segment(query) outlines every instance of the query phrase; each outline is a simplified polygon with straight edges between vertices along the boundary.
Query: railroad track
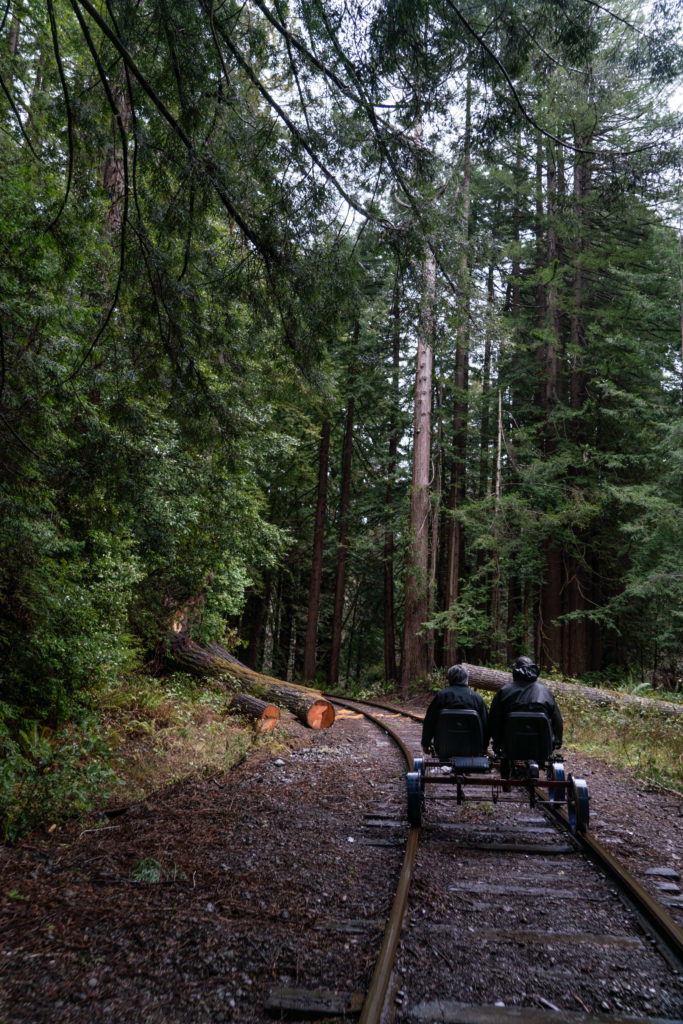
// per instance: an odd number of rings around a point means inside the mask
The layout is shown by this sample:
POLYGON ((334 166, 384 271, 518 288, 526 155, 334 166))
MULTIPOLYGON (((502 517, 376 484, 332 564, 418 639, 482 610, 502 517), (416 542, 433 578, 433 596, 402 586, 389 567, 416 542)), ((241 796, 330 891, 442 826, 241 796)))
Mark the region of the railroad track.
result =
MULTIPOLYGON (((77 1024, 143 1020, 152 1024, 272 1024, 272 1020, 416 1024, 435 1022, 605 1024, 680 1020, 683 1015, 683 981, 672 952, 662 953, 605 868, 596 866, 569 833, 515 793, 458 806, 453 784, 430 788, 421 830, 407 825, 406 760, 420 749, 421 719, 345 701, 332 730, 294 731, 291 749, 265 747, 224 777, 187 781, 129 809, 112 827, 75 829, 2 851, 0 859, 0 1021, 4 1024, 77 1024), (162 869, 158 882, 137 882, 130 872, 143 859, 162 869), (394 744, 393 733, 405 741, 405 756, 394 744)), ((615 807, 606 824, 620 816, 615 807)))
MULTIPOLYGON (((455 786, 437 786, 427 800, 422 829, 410 828, 396 894, 360 1017, 360 1024, 429 1024, 433 1021, 456 1024, 486 1024, 511 1020, 536 1024, 547 1021, 678 1021, 683 1019, 683 933, 667 913, 590 833, 573 835, 562 809, 550 810, 541 797, 533 808, 519 791, 488 801, 480 789, 465 793, 465 804, 456 804, 455 786)), ((408 771, 413 769, 413 752, 420 752, 421 717, 386 704, 336 700, 337 704, 360 712, 390 736, 402 751, 408 771)))

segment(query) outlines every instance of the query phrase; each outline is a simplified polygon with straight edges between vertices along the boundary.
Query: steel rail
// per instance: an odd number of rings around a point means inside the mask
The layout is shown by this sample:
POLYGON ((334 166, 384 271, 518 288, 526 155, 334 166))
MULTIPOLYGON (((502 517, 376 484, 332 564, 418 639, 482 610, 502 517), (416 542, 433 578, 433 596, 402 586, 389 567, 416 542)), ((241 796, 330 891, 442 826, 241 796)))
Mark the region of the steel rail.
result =
MULTIPOLYGON (((370 984, 367 991, 359 1019, 359 1024, 379 1024, 384 1004, 399 941, 410 887, 413 876, 420 830, 416 827, 411 827, 406 845, 403 863, 391 910, 370 984)), ((410 772, 414 767, 413 755, 399 735, 387 724, 362 708, 338 698, 328 697, 331 701, 349 709, 358 711, 388 734, 397 744, 407 762, 410 772)), ((373 706, 378 707, 404 717, 414 717, 394 708, 375 704, 373 706)))
POLYGON ((566 812, 560 807, 552 808, 542 800, 538 803, 551 816, 560 822, 570 833, 581 849, 618 884, 620 890, 644 925, 657 942, 674 969, 683 970, 683 932, 666 910, 638 881, 589 831, 572 833, 566 812))
MULTIPOLYGON (((550 807, 539 791, 537 805, 568 831, 581 850, 613 879, 644 927, 654 938, 663 954, 674 970, 683 970, 683 932, 664 908, 611 853, 588 832, 582 833, 572 831, 567 814, 561 807, 550 807)), ((376 965, 358 1024, 379 1024, 401 931, 416 855, 420 828, 413 827, 410 832, 396 894, 376 965)), ((391 727, 357 705, 365 704, 420 722, 422 717, 394 706, 370 701, 358 701, 350 704, 339 698, 328 697, 331 701, 358 711, 391 736, 403 753, 411 772, 414 768, 413 755, 391 727)))
MULTIPOLYGON (((358 698, 353 698, 353 703, 379 708, 394 714, 409 718, 416 722, 422 723, 424 718, 424 714, 420 714, 389 704, 373 700, 358 698)), ((323 693, 322 696, 331 701, 338 700, 343 704, 343 699, 339 698, 323 693)))

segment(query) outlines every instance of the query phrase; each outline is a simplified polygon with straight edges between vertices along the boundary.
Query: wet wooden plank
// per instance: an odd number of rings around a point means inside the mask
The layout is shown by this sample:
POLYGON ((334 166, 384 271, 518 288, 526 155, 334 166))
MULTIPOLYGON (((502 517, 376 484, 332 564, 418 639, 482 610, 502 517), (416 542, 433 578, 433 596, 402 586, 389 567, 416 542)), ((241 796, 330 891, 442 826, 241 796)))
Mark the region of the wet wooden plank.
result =
POLYGON ((403 1007, 401 1011, 403 1020, 436 1024, 510 1024, 570 1024, 683 1024, 678 1017, 676 1020, 615 1014, 594 1014, 562 1010, 558 1012, 540 1008, 528 1007, 471 1006, 446 1000, 434 1000, 429 1002, 423 1002, 407 1010, 403 1007))
MULTIPOLYGON (((578 889, 566 889, 554 888, 547 885, 535 885, 494 884, 472 880, 448 886, 448 891, 479 895, 518 896, 537 898, 551 901, 568 899, 577 900, 579 893, 578 889)), ((592 894, 583 890, 580 895, 583 902, 608 902, 608 897, 601 894, 592 894)))
POLYGON ((364 993, 359 991, 350 992, 338 992, 322 988, 311 989, 282 987, 276 987, 271 990, 264 1005, 264 1010, 270 1014, 281 1016, 314 1017, 338 1017, 360 1015, 364 1000, 364 993))
MULTIPOLYGON (((468 942, 472 941, 475 949, 477 943, 510 942, 542 945, 546 949, 557 947, 592 945, 604 947, 645 949, 646 945, 640 936, 623 934, 619 935, 579 932, 542 932, 524 929, 498 930, 479 929, 467 932, 468 942)), ((448 923, 428 923, 421 921, 419 926, 436 935, 442 934, 452 936, 454 927, 448 923)))

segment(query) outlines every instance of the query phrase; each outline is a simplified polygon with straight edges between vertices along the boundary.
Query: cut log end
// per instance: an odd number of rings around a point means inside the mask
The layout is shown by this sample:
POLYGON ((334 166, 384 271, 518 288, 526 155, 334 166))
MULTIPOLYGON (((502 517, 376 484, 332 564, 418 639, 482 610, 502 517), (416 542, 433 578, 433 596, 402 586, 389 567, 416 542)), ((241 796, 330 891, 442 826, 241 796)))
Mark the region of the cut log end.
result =
POLYGON ((331 727, 335 719, 335 712, 333 707, 328 701, 322 700, 316 700, 310 707, 307 712, 306 717, 307 725, 313 729, 325 729, 331 727))
POLYGON ((275 705, 269 704, 264 708, 262 716, 254 721, 254 730, 260 734, 270 734, 278 724, 280 719, 280 710, 275 705))
POLYGON ((280 709, 274 705, 267 703, 251 695, 243 694, 237 694, 232 698, 231 706, 252 719, 255 731, 261 734, 272 732, 280 718, 280 709))

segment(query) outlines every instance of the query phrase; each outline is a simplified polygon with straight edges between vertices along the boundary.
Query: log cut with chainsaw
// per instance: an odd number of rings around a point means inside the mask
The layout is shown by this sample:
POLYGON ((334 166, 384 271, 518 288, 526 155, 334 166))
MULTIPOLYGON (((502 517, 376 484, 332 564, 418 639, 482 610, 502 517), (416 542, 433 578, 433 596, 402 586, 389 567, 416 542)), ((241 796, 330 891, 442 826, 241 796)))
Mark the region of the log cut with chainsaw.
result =
POLYGON ((299 686, 256 672, 246 666, 219 645, 214 643, 202 646, 190 638, 184 630, 170 635, 170 649, 174 660, 185 670, 201 677, 210 677, 218 681, 231 677, 238 680, 242 688, 251 695, 285 708, 294 714, 303 724, 313 729, 328 729, 335 721, 335 712, 331 703, 323 698, 319 691, 307 687, 299 686))
POLYGON ((280 719, 280 709, 274 705, 248 694, 240 693, 233 696, 230 702, 229 708, 251 719, 256 732, 264 734, 272 732, 280 719))

